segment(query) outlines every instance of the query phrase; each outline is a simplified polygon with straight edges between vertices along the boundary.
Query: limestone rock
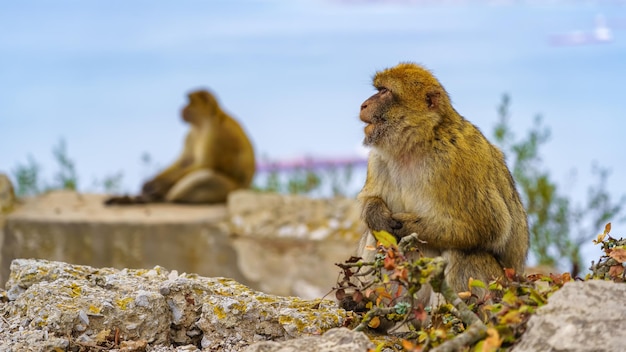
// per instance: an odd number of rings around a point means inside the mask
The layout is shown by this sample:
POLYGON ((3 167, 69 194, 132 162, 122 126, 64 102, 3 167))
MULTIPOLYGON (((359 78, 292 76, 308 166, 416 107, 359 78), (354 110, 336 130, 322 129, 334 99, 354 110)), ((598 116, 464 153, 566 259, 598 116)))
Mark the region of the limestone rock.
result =
POLYGON ((569 282, 551 296, 547 305, 543 306, 529 320, 527 330, 513 350, 517 352, 536 351, 561 351, 565 352, 602 351, 625 351, 626 330, 617 327, 624 326, 626 314, 626 306, 623 301, 626 296, 626 285, 605 281, 593 280, 582 282, 569 282))
POLYGON ((374 345, 364 333, 350 330, 346 328, 336 328, 328 331, 321 336, 314 336, 280 342, 269 341, 256 343, 246 348, 244 352, 343 352, 366 351, 375 347, 374 345))
POLYGON ((206 351, 238 352, 256 341, 291 339, 310 335, 319 335, 329 329, 342 326, 347 313, 330 301, 307 301, 294 298, 273 296, 254 291, 230 279, 201 277, 193 274, 181 274, 158 267, 148 270, 96 268, 42 260, 17 259, 13 261, 4 300, 9 300, 0 307, 0 350, 20 350, 19 346, 28 346, 34 350, 66 350, 68 346, 111 346, 112 336, 119 335, 120 347, 125 346, 127 351, 140 350, 148 345, 155 351, 196 351, 199 345, 206 351), (180 346, 174 349, 170 343, 180 346))
POLYGON ((366 229, 360 218, 360 208, 355 200, 341 197, 320 199, 314 199, 298 195, 284 195, 246 191, 237 191, 230 194, 228 202, 228 209, 231 232, 234 236, 233 244, 238 253, 238 264, 240 269, 258 290, 283 295, 295 295, 308 298, 323 297, 336 282, 339 270, 333 263, 342 262, 355 253, 360 238, 366 229))

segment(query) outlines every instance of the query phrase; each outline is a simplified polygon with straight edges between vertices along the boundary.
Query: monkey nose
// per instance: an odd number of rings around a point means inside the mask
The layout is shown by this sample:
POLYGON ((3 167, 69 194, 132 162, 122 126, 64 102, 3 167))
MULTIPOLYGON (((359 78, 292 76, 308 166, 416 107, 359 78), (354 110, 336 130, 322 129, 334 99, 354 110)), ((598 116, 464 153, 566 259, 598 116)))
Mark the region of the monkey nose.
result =
POLYGON ((360 110, 365 110, 363 109, 367 108, 367 103, 363 103, 361 106, 360 110))

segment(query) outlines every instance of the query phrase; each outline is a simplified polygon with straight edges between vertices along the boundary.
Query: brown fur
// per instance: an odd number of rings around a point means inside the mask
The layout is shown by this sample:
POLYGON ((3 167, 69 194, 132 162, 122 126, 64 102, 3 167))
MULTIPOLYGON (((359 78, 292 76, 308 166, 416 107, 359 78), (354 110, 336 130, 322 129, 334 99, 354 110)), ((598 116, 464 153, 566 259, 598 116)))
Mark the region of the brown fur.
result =
POLYGON ((151 180, 143 184, 141 196, 133 197, 112 197, 105 204, 128 204, 165 201, 187 203, 217 203, 225 201, 228 193, 236 189, 249 187, 255 171, 255 159, 252 145, 240 124, 221 109, 213 95, 207 91, 201 90, 188 94, 189 102, 182 111, 183 120, 189 123, 191 128, 186 138, 183 151, 175 162, 151 180))
MULTIPOLYGON (((492 145, 475 126, 458 114, 452 106, 447 92, 429 71, 413 63, 401 63, 395 67, 378 72, 372 82, 379 92, 362 103, 360 117, 366 123, 364 143, 372 148, 369 158, 366 182, 358 197, 362 205, 362 217, 371 230, 385 230, 400 238, 416 232, 424 243, 421 253, 427 256, 442 256, 448 259, 449 264, 446 271, 446 281, 458 292, 468 290, 467 284, 470 277, 486 281, 503 274, 503 268, 512 268, 522 274, 529 244, 527 218, 511 175, 505 163, 503 153, 492 145)), ((371 242, 371 235, 366 235, 364 242, 371 242)))

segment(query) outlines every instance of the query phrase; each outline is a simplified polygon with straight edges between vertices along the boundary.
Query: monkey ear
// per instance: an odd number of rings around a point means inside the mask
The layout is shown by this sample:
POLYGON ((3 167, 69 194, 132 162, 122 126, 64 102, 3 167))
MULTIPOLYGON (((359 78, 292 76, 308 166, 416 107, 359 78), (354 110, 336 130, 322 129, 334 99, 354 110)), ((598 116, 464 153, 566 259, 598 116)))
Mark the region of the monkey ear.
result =
POLYGON ((440 92, 434 91, 426 94, 426 100, 429 108, 437 108, 439 105, 440 96, 440 92))

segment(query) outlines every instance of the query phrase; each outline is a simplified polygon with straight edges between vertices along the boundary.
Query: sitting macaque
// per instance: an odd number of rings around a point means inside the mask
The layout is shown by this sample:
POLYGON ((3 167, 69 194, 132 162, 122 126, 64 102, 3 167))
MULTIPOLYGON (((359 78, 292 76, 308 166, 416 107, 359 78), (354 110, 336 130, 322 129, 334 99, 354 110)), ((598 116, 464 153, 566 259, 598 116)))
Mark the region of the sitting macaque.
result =
MULTIPOLYGON (((445 272, 446 283, 458 292, 468 291, 468 278, 480 279, 485 282, 504 275, 503 268, 511 268, 522 275, 529 245, 527 217, 511 174, 506 166, 503 153, 490 143, 476 127, 455 111, 445 90, 436 78, 427 70, 413 63, 402 63, 394 67, 378 72, 373 79, 373 85, 379 91, 361 105, 360 119, 366 123, 364 144, 371 147, 365 184, 358 197, 362 206, 362 217, 370 230, 385 230, 399 239, 415 233, 421 244, 420 254, 428 257, 441 256, 447 259, 448 265, 445 272)), ((372 235, 367 233, 362 241, 362 248, 375 243, 372 235)), ((431 297, 428 292, 421 292, 417 299, 426 305, 431 297)), ((360 255, 368 260, 374 256, 374 251, 363 251, 360 255)))
POLYGON ((182 111, 182 119, 190 124, 190 130, 186 138, 183 152, 173 164, 143 185, 141 194, 137 196, 115 196, 105 201, 106 205, 158 202, 195 203, 223 203, 230 191, 249 187, 255 172, 255 159, 252 145, 239 123, 223 111, 212 94, 204 90, 189 93, 189 102, 182 111))

